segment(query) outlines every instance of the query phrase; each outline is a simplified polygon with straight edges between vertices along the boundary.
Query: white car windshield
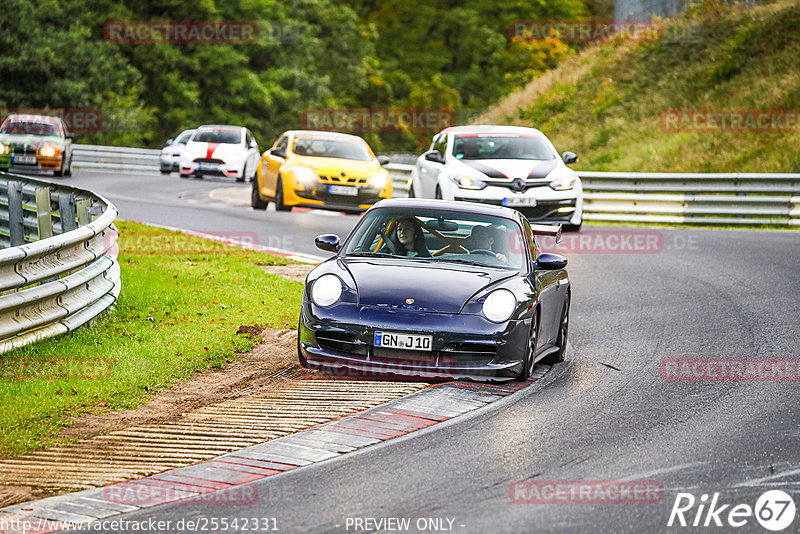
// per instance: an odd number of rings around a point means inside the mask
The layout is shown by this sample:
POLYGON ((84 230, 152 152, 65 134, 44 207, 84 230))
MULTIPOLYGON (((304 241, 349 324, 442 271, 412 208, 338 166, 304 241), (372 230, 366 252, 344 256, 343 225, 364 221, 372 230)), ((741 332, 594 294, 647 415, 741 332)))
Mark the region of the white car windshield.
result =
POLYGON ((173 143, 174 144, 185 144, 189 139, 194 132, 194 130, 187 130, 185 131, 184 131, 176 137, 173 143))
POLYGON ((525 245, 521 228, 513 220, 487 215, 426 209, 373 209, 365 214, 362 222, 348 241, 344 256, 383 257, 394 257, 435 262, 447 262, 519 270, 525 262, 525 245))
POLYGON ((454 136, 453 154, 456 158, 468 160, 497 159, 546 160, 554 159, 556 156, 549 144, 542 136, 513 134, 466 134, 454 136))
POLYGON ((196 142, 222 143, 227 144, 241 144, 241 132, 237 130, 225 129, 208 129, 197 131, 191 140, 196 142))
POLYGON ((294 154, 302 156, 336 158, 360 161, 371 161, 373 158, 366 146, 356 141, 327 138, 298 137, 295 141, 293 149, 294 154))

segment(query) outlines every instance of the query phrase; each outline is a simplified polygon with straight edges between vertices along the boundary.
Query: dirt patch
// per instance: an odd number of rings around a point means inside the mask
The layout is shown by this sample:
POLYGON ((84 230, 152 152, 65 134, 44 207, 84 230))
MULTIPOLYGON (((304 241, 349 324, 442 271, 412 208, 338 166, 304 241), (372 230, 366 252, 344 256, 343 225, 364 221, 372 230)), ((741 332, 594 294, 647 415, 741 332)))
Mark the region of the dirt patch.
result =
POLYGON ((278 275, 299 282, 304 282, 308 273, 316 267, 316 265, 302 264, 289 264, 291 265, 262 266, 265 272, 278 275))
POLYGON ((70 426, 64 428, 60 437, 70 439, 83 438, 123 428, 161 422, 174 418, 183 413, 211 404, 285 386, 287 381, 294 379, 300 372, 296 351, 296 331, 288 329, 261 329, 257 324, 244 327, 249 335, 261 336, 262 343, 222 369, 207 370, 193 374, 188 381, 157 393, 145 404, 135 409, 85 415, 75 418, 70 426))

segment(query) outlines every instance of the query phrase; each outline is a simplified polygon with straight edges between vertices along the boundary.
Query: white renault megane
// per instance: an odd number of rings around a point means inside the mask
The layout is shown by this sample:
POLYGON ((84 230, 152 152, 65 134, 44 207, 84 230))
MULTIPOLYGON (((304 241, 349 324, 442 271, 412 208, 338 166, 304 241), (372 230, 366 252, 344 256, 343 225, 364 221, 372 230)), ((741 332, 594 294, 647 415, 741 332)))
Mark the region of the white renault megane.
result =
POLYGON ((192 176, 201 177, 205 175, 212 175, 232 177, 241 182, 252 178, 255 174, 260 155, 258 146, 251 132, 246 128, 238 126, 222 125, 205 125, 198 127, 181 152, 180 159, 180 177, 185 178, 192 176))

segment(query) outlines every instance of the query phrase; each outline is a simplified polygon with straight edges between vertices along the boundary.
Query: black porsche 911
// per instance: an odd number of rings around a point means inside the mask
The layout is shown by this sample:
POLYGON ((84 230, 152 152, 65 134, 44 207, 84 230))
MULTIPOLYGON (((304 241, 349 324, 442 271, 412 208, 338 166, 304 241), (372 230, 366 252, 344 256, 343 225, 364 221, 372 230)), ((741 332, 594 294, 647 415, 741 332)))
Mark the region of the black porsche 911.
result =
POLYGON ((515 209, 474 203, 415 199, 390 199, 377 202, 361 218, 344 242, 331 233, 316 238, 317 247, 336 254, 315 268, 306 279, 298 330, 298 349, 301 365, 333 374, 361 377, 403 377, 432 380, 457 379, 491 380, 528 379, 536 362, 552 363, 563 361, 567 345, 571 289, 564 256, 540 252, 536 234, 556 235, 561 228, 532 225, 515 209))

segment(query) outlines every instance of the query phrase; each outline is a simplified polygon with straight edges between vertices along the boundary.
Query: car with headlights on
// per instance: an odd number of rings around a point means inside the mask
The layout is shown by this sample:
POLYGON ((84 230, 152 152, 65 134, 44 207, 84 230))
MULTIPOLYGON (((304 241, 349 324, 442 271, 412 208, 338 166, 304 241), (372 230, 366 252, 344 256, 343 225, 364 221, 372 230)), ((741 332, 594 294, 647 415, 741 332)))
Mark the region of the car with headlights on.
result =
POLYGON ((316 238, 317 247, 335 254, 311 271, 305 281, 298 330, 298 348, 300 365, 339 376, 408 378, 432 380, 459 379, 492 380, 528 379, 536 362, 553 363, 563 361, 567 348, 571 286, 564 257, 540 251, 537 235, 554 235, 558 241, 560 226, 532 225, 515 209, 476 203, 420 199, 383 199, 368 210, 344 240, 330 233, 316 238))
POLYGON ((20 114, 11 114, 0 125, 0 166, 9 162, 18 170, 32 170, 53 171, 55 176, 70 176, 72 168, 72 135, 61 118, 53 116, 20 114))
POLYGON ((173 139, 168 139, 165 146, 161 149, 160 158, 160 173, 167 174, 179 170, 180 159, 180 155, 189 139, 195 131, 194 129, 188 129, 183 131, 173 139))
POLYGON ((277 211, 289 211, 293 206, 327 209, 349 212, 362 212, 378 201, 392 196, 392 182, 388 172, 381 167, 390 161, 384 156, 376 157, 366 141, 359 136, 325 131, 298 130, 284 132, 271 148, 262 154, 252 189, 251 204, 254 209, 263 210, 273 201, 277 211))
POLYGON ((411 172, 409 196, 414 197, 478 202, 515 208, 524 214, 530 221, 546 223, 562 223, 566 229, 579 230, 583 220, 583 200, 581 179, 566 165, 579 161, 575 153, 567 152, 560 156, 548 138, 539 129, 509 126, 478 125, 449 127, 435 135, 428 151, 418 158, 411 172))
POLYGON ((223 176, 235 178, 238 183, 252 178, 258 164, 259 152, 258 146, 251 132, 246 128, 240 126, 224 125, 204 125, 198 127, 188 140, 180 153, 179 173, 181 178, 211 176, 223 176))

